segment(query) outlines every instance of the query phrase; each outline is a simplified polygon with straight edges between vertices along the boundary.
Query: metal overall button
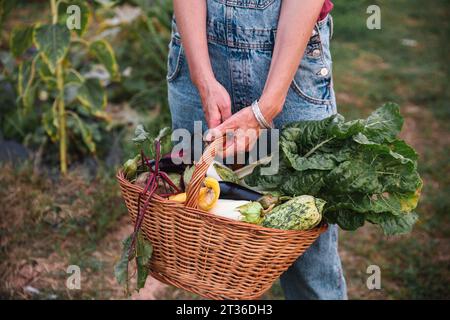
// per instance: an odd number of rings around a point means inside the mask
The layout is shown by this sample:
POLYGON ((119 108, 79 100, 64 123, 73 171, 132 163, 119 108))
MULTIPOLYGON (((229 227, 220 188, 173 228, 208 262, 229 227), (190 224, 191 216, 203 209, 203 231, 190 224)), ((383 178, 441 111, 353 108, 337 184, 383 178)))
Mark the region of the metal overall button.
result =
POLYGON ((320 74, 320 75, 325 77, 326 76, 328 75, 329 71, 328 69, 324 67, 325 68, 321 68, 318 74, 320 74))
POLYGON ((316 58, 320 57, 321 53, 321 50, 319 49, 314 49, 312 52, 312 56, 316 58))

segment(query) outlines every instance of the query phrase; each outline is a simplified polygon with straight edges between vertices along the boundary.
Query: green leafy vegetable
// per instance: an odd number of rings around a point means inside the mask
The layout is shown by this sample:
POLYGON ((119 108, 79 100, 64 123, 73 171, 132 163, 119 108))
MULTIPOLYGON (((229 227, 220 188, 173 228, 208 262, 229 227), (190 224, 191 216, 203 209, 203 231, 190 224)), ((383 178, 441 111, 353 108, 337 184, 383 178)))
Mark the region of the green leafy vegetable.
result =
POLYGON ((137 290, 144 287, 148 274, 148 264, 153 251, 151 243, 143 236, 141 229, 144 218, 153 195, 161 184, 167 192, 179 193, 180 189, 174 184, 166 173, 160 170, 161 150, 161 139, 168 134, 169 130, 165 128, 159 132, 158 136, 154 139, 150 139, 149 135, 141 124, 136 129, 134 141, 141 146, 140 154, 129 160, 123 165, 123 170, 128 180, 131 176, 135 176, 140 162, 143 169, 148 170, 141 174, 146 176, 141 180, 143 191, 138 195, 137 202, 138 210, 134 225, 134 231, 123 243, 123 250, 121 258, 115 266, 115 274, 119 283, 125 285, 128 293, 128 262, 134 259, 136 261, 137 279, 137 290), (155 158, 153 166, 142 149, 143 145, 147 140, 154 145, 155 158), (148 196, 144 201, 143 196, 148 196))
POLYGON ((224 181, 236 183, 239 183, 239 178, 233 170, 232 170, 228 167, 219 163, 213 163, 213 166, 217 173, 220 178, 224 181))
POLYGON ((248 203, 238 207, 238 210, 242 215, 243 216, 241 220, 247 222, 256 224, 260 224, 262 220, 261 214, 263 209, 262 205, 258 202, 250 202, 248 203))
POLYGON ((129 294, 129 262, 135 258, 136 263, 137 277, 136 290, 138 291, 145 286, 145 284, 148 274, 148 264, 152 255, 153 248, 150 242, 144 238, 141 232, 139 232, 136 239, 136 245, 131 255, 129 254, 132 243, 133 234, 122 241, 123 247, 121 256, 114 268, 115 277, 119 284, 125 287, 127 294, 129 294))
POLYGON ((276 190, 291 196, 308 194, 324 199, 327 203, 324 214, 330 223, 336 223, 343 229, 354 230, 362 226, 367 221, 379 225, 387 235, 409 232, 417 219, 417 214, 412 212, 417 206, 422 186, 422 181, 417 171, 417 154, 412 147, 396 137, 401 131, 403 122, 398 105, 390 103, 382 106, 365 119, 347 121, 339 114, 320 121, 303 121, 290 124, 284 127, 281 134, 281 143, 280 169, 278 174, 270 176, 260 174, 260 168, 255 169, 253 173, 244 180, 247 184, 267 191, 276 190))
POLYGON ((195 168, 194 164, 193 166, 189 166, 185 168, 185 170, 183 174, 183 180, 185 188, 189 185, 191 179, 195 169, 195 168))
POLYGON ((127 292, 128 292, 129 287, 128 280, 129 280, 128 275, 128 265, 129 263, 128 252, 130 248, 132 239, 131 235, 122 241, 123 248, 121 256, 119 260, 114 267, 114 272, 117 282, 125 287, 127 292))
POLYGON ((135 158, 127 160, 123 165, 123 171, 126 177, 129 179, 135 175, 138 168, 139 163, 141 160, 141 156, 139 153, 135 158))
POLYGON ((144 287, 148 274, 148 264, 152 255, 153 248, 150 242, 145 239, 141 231, 138 234, 136 245, 137 279, 137 290, 138 290, 144 287))
POLYGON ((142 124, 138 124, 135 130, 135 135, 133 139, 131 140, 137 144, 141 144, 145 141, 150 138, 150 134, 146 131, 142 124))

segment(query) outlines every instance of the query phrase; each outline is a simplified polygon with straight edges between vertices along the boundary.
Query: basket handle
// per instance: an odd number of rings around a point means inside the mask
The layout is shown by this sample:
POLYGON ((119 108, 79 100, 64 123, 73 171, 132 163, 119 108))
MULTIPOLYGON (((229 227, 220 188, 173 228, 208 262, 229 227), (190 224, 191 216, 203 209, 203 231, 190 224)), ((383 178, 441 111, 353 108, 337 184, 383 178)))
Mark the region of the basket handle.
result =
POLYGON ((198 204, 198 199, 199 193, 207 171, 209 167, 213 161, 218 151, 223 147, 224 138, 223 136, 216 139, 209 144, 206 148, 204 152, 197 163, 195 164, 195 168, 191 179, 186 191, 187 195, 185 206, 192 208, 197 208, 198 204))

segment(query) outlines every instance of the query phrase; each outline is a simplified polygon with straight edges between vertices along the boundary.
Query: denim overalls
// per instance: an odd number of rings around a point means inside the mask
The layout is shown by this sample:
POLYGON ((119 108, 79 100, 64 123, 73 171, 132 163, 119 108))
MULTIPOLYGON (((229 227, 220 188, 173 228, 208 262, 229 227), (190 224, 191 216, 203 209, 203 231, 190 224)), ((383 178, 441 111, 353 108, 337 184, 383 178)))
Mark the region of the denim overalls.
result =
MULTIPOLYGON (((207 0, 207 31, 209 54, 216 79, 226 88, 231 97, 233 113, 249 105, 255 100, 260 98, 270 66, 276 36, 278 19, 282 0, 207 0)), ((328 15, 324 20, 317 22, 288 93, 282 112, 273 120, 277 129, 292 121, 321 119, 336 113, 336 105, 332 82, 332 65, 329 47, 332 34, 332 18, 328 15)), ((337 226, 331 225, 328 231, 321 236, 281 277, 281 283, 287 299, 346 299, 346 286, 337 249, 337 226)), ((185 54, 174 19, 172 26, 172 33, 168 61, 168 96, 173 128, 184 128, 194 133, 194 121, 202 121, 204 131, 207 127, 198 91, 191 80, 185 54)))

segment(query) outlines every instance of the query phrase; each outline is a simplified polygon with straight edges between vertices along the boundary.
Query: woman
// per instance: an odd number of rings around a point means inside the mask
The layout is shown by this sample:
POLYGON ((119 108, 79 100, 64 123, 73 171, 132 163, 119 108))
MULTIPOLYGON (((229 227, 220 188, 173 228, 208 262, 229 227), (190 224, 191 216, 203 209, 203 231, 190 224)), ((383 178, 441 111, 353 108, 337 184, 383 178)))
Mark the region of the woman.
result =
MULTIPOLYGON (((228 130, 259 130, 272 124, 278 129, 291 121, 321 119, 336 113, 336 105, 332 84, 329 46, 332 30, 332 20, 328 14, 332 7, 331 2, 322 0, 174 0, 175 15, 170 46, 167 82, 173 129, 184 128, 194 132, 194 121, 202 121, 204 130, 213 128, 221 134, 228 130)), ((281 283, 287 299, 346 299, 346 286, 337 249, 337 228, 333 224, 281 277, 281 283)), ((240 152, 247 150, 254 142, 236 136, 234 148, 226 149, 240 152)))

